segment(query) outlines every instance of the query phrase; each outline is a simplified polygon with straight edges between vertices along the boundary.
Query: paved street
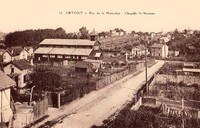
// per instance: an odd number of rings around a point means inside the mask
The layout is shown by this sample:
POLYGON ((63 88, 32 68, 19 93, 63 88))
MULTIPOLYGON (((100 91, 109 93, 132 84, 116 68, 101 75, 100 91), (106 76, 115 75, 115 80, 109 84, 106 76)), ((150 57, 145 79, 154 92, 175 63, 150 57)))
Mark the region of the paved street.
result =
MULTIPOLYGON (((145 80, 145 74, 144 69, 142 72, 136 75, 131 74, 120 80, 110 85, 103 88, 98 91, 94 91, 80 99, 78 99, 74 101, 69 104, 62 107, 61 110, 55 111, 53 111, 49 112, 50 116, 46 121, 50 120, 61 115, 65 114, 69 115, 65 118, 64 118, 63 122, 55 125, 54 128, 67 128, 65 127, 72 128, 88 128, 95 124, 96 125, 101 125, 103 120, 107 119, 110 116, 123 108, 126 103, 132 100, 134 92, 135 92, 136 88, 140 87, 140 86, 145 80), (125 82, 123 81, 128 80, 125 82)), ((148 68, 148 76, 150 76, 158 70, 164 63, 163 61, 158 61, 155 65, 150 68, 148 68)))

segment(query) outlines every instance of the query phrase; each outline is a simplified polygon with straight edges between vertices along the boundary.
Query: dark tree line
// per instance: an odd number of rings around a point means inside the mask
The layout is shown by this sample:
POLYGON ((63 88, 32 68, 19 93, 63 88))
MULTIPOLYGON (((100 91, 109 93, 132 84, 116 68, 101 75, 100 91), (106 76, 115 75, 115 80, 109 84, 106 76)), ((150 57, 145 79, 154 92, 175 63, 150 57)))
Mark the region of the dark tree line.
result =
POLYGON ((89 33, 86 27, 81 27, 83 28, 80 28, 78 33, 66 33, 64 29, 63 28, 51 29, 44 29, 32 30, 17 31, 10 33, 9 33, 5 36, 5 40, 4 42, 7 47, 18 46, 38 46, 38 45, 42 40, 47 39, 53 39, 57 38, 62 39, 88 39, 89 37, 89 33))

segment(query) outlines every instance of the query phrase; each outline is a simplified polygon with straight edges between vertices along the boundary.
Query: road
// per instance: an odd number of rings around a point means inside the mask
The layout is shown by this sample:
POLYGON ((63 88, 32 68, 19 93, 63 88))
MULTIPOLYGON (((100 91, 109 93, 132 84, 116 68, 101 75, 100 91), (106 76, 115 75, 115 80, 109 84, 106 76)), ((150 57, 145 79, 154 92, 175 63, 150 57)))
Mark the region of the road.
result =
MULTIPOLYGON (((49 113, 50 115, 50 119, 57 116, 65 114, 68 115, 68 116, 62 120, 64 121, 53 126, 53 128, 88 128, 94 125, 101 125, 103 120, 107 119, 108 118, 115 113, 119 111, 124 107, 127 102, 131 101, 137 88, 139 88, 141 84, 145 81, 145 74, 144 69, 143 71, 136 75, 129 75, 124 78, 97 91, 94 91, 86 95, 82 98, 74 101, 69 104, 62 107, 61 110, 49 113), (124 81, 127 80, 126 82, 124 81)), ((150 76, 156 72, 165 63, 162 61, 158 61, 155 65, 149 68, 148 69, 148 76, 150 76)))

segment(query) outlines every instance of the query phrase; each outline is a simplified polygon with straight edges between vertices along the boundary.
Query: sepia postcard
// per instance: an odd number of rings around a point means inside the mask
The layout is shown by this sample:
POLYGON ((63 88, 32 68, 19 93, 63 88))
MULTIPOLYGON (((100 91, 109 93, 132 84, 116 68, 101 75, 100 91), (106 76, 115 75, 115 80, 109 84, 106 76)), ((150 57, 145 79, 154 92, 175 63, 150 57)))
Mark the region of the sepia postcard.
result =
POLYGON ((186 1, 180 0, 125 0, 121 1, 113 0, 56 0, 2 0, 0 10, 0 124, 0 128, 200 128, 200 29, 199 0, 186 1))

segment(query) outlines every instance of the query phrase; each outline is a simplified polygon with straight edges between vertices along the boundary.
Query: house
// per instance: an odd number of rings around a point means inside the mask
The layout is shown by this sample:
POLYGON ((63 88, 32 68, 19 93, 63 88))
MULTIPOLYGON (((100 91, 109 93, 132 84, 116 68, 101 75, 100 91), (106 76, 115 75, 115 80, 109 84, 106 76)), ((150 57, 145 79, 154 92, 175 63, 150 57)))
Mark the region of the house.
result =
POLYGON ((83 60, 83 61, 91 63, 93 65, 93 69, 97 69, 95 70, 102 68, 103 60, 97 60, 89 59, 85 59, 87 60, 83 60))
POLYGON ((2 127, 2 124, 6 124, 8 125, 11 121, 13 117, 13 111, 11 107, 12 106, 11 103, 12 103, 11 100, 11 87, 15 86, 16 84, 14 80, 13 80, 9 77, 3 72, 0 69, 0 110, 2 113, 0 115, 0 124, 2 127))
POLYGON ((18 89, 19 93, 25 93, 26 89, 26 86, 31 83, 30 79, 30 75, 33 71, 33 64, 30 64, 32 63, 26 60, 14 60, 9 63, 3 68, 5 73, 6 74, 11 77, 11 78, 15 80, 16 84, 16 88, 18 89))
MULTIPOLYGON (((131 55, 135 57, 135 56, 139 57, 143 55, 145 55, 145 46, 143 45, 139 45, 134 47, 131 49, 131 55)), ((148 54, 148 49, 147 52, 148 54)))
POLYGON ((97 34, 91 34, 90 36, 90 40, 78 39, 47 39, 43 40, 40 44, 40 46, 34 53, 34 61, 37 62, 44 62, 59 63, 63 65, 67 65, 72 62, 73 63, 83 60, 88 58, 92 52, 99 49, 101 44, 100 42, 96 40, 97 38, 97 34))
POLYGON ((26 59, 27 61, 28 56, 28 52, 26 50, 19 46, 15 47, 7 48, 3 54, 3 62, 6 62, 7 63, 14 60, 26 59))
POLYGON ((93 67, 92 69, 93 65, 89 62, 83 61, 78 61, 75 65, 75 71, 81 73, 87 73, 92 72, 92 71, 93 67))
POLYGON ((28 57, 32 57, 33 55, 33 51, 34 51, 33 47, 29 46, 25 46, 24 48, 28 53, 28 57))
POLYGON ((155 57, 159 57, 164 58, 168 57, 168 46, 165 44, 153 44, 150 48, 151 56, 155 57))

